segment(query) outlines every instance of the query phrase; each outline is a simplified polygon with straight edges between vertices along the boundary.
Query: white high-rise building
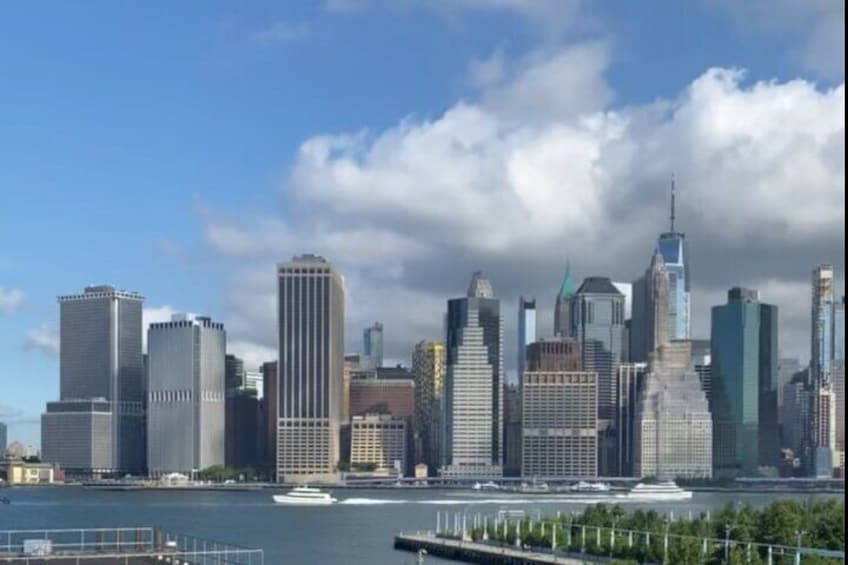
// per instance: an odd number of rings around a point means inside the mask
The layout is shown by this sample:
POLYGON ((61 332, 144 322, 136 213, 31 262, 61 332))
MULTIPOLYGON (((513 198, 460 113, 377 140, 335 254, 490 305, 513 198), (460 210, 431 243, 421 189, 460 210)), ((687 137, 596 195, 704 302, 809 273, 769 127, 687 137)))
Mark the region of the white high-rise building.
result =
POLYGON ((499 301, 494 298, 490 283, 478 271, 472 278, 467 297, 448 300, 446 358, 447 367, 442 398, 443 402, 442 446, 443 452, 441 474, 445 476, 498 476, 502 474, 503 456, 503 330, 499 301))
POLYGON ((171 321, 151 324, 148 333, 148 419, 147 423, 148 441, 147 450, 149 475, 156 477, 176 472, 188 475, 213 465, 223 465, 225 461, 225 368, 226 336, 223 324, 214 322, 208 317, 179 314, 173 316, 171 321))

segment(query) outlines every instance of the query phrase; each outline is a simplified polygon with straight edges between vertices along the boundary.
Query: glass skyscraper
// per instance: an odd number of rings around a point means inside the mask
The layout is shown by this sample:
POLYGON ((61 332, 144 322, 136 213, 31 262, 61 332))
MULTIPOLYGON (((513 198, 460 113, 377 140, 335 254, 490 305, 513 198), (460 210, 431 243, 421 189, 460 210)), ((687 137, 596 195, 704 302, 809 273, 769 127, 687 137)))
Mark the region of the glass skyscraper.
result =
POLYGON ((672 231, 660 235, 657 246, 664 260, 665 268, 668 273, 670 286, 669 301, 669 312, 671 335, 672 339, 690 339, 690 280, 689 271, 688 248, 684 233, 672 231))
POLYGON ((363 354, 361 362, 362 368, 372 370, 377 369, 383 366, 383 323, 376 322, 371 326, 363 330, 363 354))
POLYGON ((716 476, 756 476, 759 466, 776 466, 777 459, 777 306, 760 303, 757 291, 733 287, 728 293, 728 304, 712 307, 711 341, 712 381, 711 407, 713 416, 714 467, 716 476))

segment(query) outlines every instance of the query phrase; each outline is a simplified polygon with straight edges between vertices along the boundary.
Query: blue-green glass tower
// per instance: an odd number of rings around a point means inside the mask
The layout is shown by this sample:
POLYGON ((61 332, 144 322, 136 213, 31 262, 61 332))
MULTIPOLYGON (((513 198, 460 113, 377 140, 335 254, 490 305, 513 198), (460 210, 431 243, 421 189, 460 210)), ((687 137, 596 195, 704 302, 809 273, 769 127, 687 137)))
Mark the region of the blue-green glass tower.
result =
POLYGON ((711 329, 712 381, 713 451, 714 477, 756 476, 760 466, 775 466, 778 457, 777 448, 777 306, 760 303, 757 291, 733 287, 728 293, 728 304, 713 307, 711 329))

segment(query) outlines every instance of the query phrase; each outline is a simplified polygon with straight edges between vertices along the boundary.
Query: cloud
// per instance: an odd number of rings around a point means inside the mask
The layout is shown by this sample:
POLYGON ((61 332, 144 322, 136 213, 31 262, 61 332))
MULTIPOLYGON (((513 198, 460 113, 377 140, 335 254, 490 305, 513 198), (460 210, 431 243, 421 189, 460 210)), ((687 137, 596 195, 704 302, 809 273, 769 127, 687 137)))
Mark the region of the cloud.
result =
POLYGON ((19 309, 25 299, 25 293, 19 289, 7 289, 4 287, 0 286, 0 314, 7 314, 12 313, 19 309))
MULTIPOLYGON (((748 83, 742 69, 709 68, 673 97, 643 106, 617 106, 604 76, 609 60, 605 43, 591 42, 528 54, 516 62, 505 60, 482 82, 474 100, 459 100, 442 114, 427 120, 407 118, 384 130, 317 135, 302 142, 282 187, 285 213, 244 224, 210 212, 203 216, 205 240, 213 249, 242 265, 231 280, 226 323, 233 339, 274 349, 275 292, 273 264, 303 252, 319 252, 335 264, 346 278, 347 348, 357 351, 362 328, 377 319, 386 322, 386 357, 407 358, 416 340, 441 337, 445 299, 463 294, 472 270, 483 268, 503 302, 507 344, 514 342, 517 296, 538 296, 539 318, 547 323, 567 256, 577 277, 605 274, 620 282, 635 279, 648 264, 658 233, 667 229, 669 176, 676 173, 678 190, 678 227, 686 231, 692 259, 694 328, 696 336, 709 336, 709 306, 722 303, 730 285, 759 286, 764 298, 781 306, 783 353, 806 358, 808 349, 809 272, 817 262, 841 262, 844 226, 844 84, 825 89, 803 80, 748 83)), ((505 344, 508 366, 515 349, 505 344)), ((552 328, 540 326, 539 335, 549 335, 552 328)))
POLYGON ((747 34, 754 33, 778 36, 791 43, 790 58, 802 67, 828 79, 837 80, 844 78, 845 29, 844 24, 844 2, 829 0, 749 0, 742 2, 731 0, 706 0, 707 4, 727 13, 740 31, 747 34))
POLYGON ((56 328, 47 325, 43 325, 38 328, 32 329, 26 332, 24 343, 24 349, 28 351, 33 350, 40 351, 46 355, 53 358, 58 358, 60 349, 60 343, 59 334, 56 328))
POLYGON ((304 22, 299 22, 277 21, 264 28, 257 30, 250 34, 250 39, 253 44, 264 46, 268 46, 279 43, 298 41, 305 39, 310 35, 311 29, 308 23, 304 22))

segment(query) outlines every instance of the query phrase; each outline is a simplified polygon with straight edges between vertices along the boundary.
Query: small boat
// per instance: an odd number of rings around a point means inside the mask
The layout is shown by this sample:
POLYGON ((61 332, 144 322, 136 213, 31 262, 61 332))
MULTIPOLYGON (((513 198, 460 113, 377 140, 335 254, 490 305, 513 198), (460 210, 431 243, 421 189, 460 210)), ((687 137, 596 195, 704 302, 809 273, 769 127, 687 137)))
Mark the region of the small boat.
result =
POLYGON ((692 498, 693 493, 679 487, 672 481, 665 481, 658 483, 651 484, 641 483, 637 484, 625 497, 633 500, 667 501, 688 500, 692 498))
POLYGON ((547 493, 551 491, 547 483, 534 481, 531 483, 522 483, 521 487, 519 488, 519 492, 526 493, 547 493))
POLYGON ((323 492, 319 489, 306 486, 299 486, 282 495, 273 495, 274 502, 278 504, 313 506, 322 505, 330 505, 336 503, 337 499, 332 497, 329 493, 323 492))

